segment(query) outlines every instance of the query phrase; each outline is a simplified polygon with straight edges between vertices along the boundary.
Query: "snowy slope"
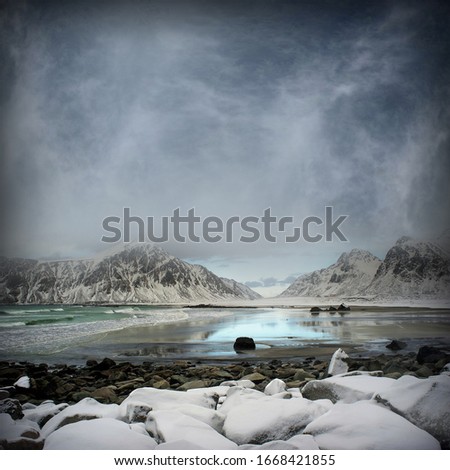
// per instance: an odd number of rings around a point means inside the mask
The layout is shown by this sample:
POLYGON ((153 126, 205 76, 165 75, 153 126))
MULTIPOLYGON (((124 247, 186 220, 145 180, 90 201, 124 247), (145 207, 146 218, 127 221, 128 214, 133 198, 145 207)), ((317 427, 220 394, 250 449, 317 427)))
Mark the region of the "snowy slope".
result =
POLYGON ((414 240, 408 237, 402 237, 397 242, 388 252, 384 260, 378 269, 373 280, 368 288, 366 293, 386 298, 448 298, 450 294, 450 262, 449 255, 434 243, 414 240))
POLYGON ((0 259, 0 302, 39 303, 73 303, 102 302, 109 303, 136 302, 163 303, 205 300, 236 299, 247 299, 258 298, 257 294, 235 281, 223 280, 202 266, 190 264, 170 255, 160 248, 152 245, 130 245, 124 249, 93 260, 73 260, 40 262, 32 260, 0 259))
POLYGON ((351 252, 342 254, 339 258, 336 263, 326 268, 299 276, 280 296, 287 297, 305 296, 312 297, 349 296, 357 295, 366 289, 373 279, 381 263, 379 259, 367 251, 357 249, 353 249, 351 252))
POLYGON ((401 237, 387 253, 385 259, 381 261, 369 252, 355 249, 348 253, 343 253, 336 263, 326 268, 303 275, 297 278, 291 286, 282 293, 280 297, 366 297, 379 301, 387 300, 416 299, 450 299, 450 254, 434 242, 414 240, 408 237, 401 237))

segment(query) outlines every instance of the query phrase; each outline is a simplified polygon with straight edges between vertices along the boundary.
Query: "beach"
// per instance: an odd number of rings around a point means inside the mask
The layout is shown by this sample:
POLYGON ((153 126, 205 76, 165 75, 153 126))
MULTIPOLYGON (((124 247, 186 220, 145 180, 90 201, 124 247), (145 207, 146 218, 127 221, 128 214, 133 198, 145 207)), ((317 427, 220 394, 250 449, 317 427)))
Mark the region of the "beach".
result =
POLYGON ((450 444, 447 414, 450 383, 448 370, 450 361, 450 311, 436 308, 352 305, 350 311, 323 310, 311 313, 309 306, 260 307, 238 306, 6 306, 2 307, 0 370, 0 446, 6 449, 252 449, 416 448, 447 449, 450 444), (234 350, 234 341, 241 336, 254 338, 255 350, 234 350), (390 434, 378 433, 375 423, 381 412, 384 425, 391 426, 390 434), (343 429, 342 412, 354 421, 348 430, 343 429), (327 429, 337 429, 327 437, 322 436, 322 420, 327 429), (116 427, 122 439, 112 438, 108 430, 116 427), (337 435, 344 437, 348 431, 348 439, 336 444, 337 435), (365 437, 353 440, 354 430, 365 437), (412 435, 414 440, 403 440, 403 435, 412 435), (180 434, 176 422, 187 431, 180 434))
POLYGON ((197 307, 175 306, 129 306, 4 306, 1 310, 6 313, 0 316, 0 360, 57 363, 82 365, 89 359, 100 360, 105 357, 130 362, 188 360, 233 361, 243 359, 232 349, 235 338, 242 336, 255 338, 256 349, 246 354, 245 359, 295 359, 312 355, 320 357, 329 355, 338 347, 368 355, 390 352, 384 347, 393 339, 400 339, 406 342, 405 352, 416 352, 421 345, 431 344, 444 349, 450 347, 450 309, 414 307, 382 307, 370 305, 352 305, 349 312, 322 312, 318 315, 311 315, 309 306, 266 307, 232 306, 197 307))

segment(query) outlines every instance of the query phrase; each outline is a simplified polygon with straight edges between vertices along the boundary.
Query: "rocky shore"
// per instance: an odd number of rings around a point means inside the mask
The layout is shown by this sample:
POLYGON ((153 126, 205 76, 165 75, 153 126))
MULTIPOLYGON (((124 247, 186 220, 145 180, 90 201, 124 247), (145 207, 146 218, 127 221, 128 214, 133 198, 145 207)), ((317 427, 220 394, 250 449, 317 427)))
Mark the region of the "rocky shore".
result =
MULTIPOLYGON (((176 361, 172 363, 161 363, 147 362, 137 365, 127 362, 118 363, 107 357, 101 361, 89 360, 84 367, 63 364, 54 366, 24 362, 0 362, 0 400, 10 398, 22 403, 38 404, 50 399, 56 403, 74 403, 86 397, 91 397, 102 403, 119 403, 135 389, 145 387, 186 391, 192 389, 216 386, 225 381, 247 379, 255 383, 255 389, 262 391, 272 379, 277 378, 283 380, 289 388, 301 388, 310 380, 327 378, 330 360, 322 360, 315 357, 308 357, 295 361, 285 362, 277 359, 264 362, 210 363, 183 361, 176 361), (25 376, 29 377, 29 388, 12 385, 25 376)), ((439 374, 444 366, 450 362, 450 354, 425 345, 416 353, 389 355, 385 354, 369 357, 355 355, 345 359, 349 371, 381 371, 385 377, 397 379, 404 375, 408 375, 423 378, 439 374)))
MULTIPOLYGON (((148 362, 138 365, 127 362, 117 363, 108 357, 101 361, 89 360, 84 366, 35 364, 26 362, 0 362, 0 416, 3 426, 20 423, 24 415, 28 424, 34 409, 39 409, 37 436, 33 436, 33 428, 9 441, 0 439, 0 448, 41 448, 44 444, 41 429, 62 410, 71 405, 76 407, 83 403, 95 403, 99 406, 124 406, 133 394, 148 393, 141 390, 149 390, 153 393, 174 391, 185 392, 219 391, 226 394, 222 389, 229 387, 245 388, 250 386, 252 393, 260 393, 255 397, 278 395, 282 398, 291 398, 300 397, 318 404, 325 400, 330 406, 351 396, 351 400, 364 400, 371 397, 362 389, 355 389, 348 378, 345 389, 340 383, 326 382, 341 372, 330 373, 336 355, 326 361, 312 356, 287 363, 277 359, 264 362, 212 363, 181 361, 170 363, 158 363, 148 362), (279 394, 290 392, 284 397, 279 394)), ((342 355, 339 360, 345 362, 345 371, 351 378, 356 374, 366 381, 372 377, 381 377, 374 390, 388 379, 390 387, 396 382, 409 385, 411 380, 428 379, 432 381, 449 367, 450 354, 425 345, 416 353, 390 355, 386 354, 370 357, 342 355)), ((450 446, 446 429, 441 434, 445 437, 439 439, 443 448, 450 446)), ((133 413, 140 414, 139 405, 133 408, 133 413)), ((139 421, 134 415, 130 422, 139 421)), ((184 395, 176 394, 182 400, 184 395)))

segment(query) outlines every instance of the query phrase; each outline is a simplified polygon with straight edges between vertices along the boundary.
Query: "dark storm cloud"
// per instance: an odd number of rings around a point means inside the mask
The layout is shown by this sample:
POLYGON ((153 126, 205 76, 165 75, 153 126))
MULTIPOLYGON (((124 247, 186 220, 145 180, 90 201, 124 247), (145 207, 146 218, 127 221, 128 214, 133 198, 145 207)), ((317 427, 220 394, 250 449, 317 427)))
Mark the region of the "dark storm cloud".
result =
MULTIPOLYGON (((73 256, 93 253, 98 249, 103 217, 121 214, 124 206, 140 217, 171 215, 173 209, 195 207, 200 216, 262 215, 264 208, 272 206, 274 214, 298 217, 323 214, 324 205, 333 205, 337 213, 350 215, 346 229, 351 245, 383 250, 404 233, 420 237, 449 227, 449 58, 448 7, 442 2, 268 2, 42 2, 7 2, 1 16, 4 48, 2 55, 2 194, 4 227, 8 227, 3 251, 34 256, 73 256)), ((266 243, 251 245, 169 245, 169 252, 194 258, 260 256, 268 251, 266 243)), ((319 246, 291 247, 269 246, 277 257, 303 256, 319 246)), ((321 248, 335 254, 349 247, 321 248)), ((297 270, 291 266, 279 278, 297 270)))

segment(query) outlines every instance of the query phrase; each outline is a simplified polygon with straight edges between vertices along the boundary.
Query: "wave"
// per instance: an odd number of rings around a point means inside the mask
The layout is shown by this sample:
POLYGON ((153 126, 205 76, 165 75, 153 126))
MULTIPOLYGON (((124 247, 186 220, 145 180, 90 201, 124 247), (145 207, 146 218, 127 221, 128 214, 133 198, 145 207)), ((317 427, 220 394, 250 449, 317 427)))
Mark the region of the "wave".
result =
POLYGON ((19 326, 25 326, 25 323, 23 322, 2 322, 4 323, 0 323, 0 328, 16 327, 19 326))
POLYGON ((125 308, 112 309, 114 313, 118 313, 133 314, 140 311, 140 309, 131 307, 127 307, 125 308))
POLYGON ((50 310, 53 312, 57 312, 64 311, 64 309, 62 308, 55 308, 50 310))
POLYGON ((6 315, 10 315, 11 314, 5 311, 0 311, 0 316, 6 315))
POLYGON ((67 316, 69 317, 53 318, 41 319, 35 320, 31 320, 25 323, 28 326, 47 324, 59 323, 74 320, 75 316, 67 316))

